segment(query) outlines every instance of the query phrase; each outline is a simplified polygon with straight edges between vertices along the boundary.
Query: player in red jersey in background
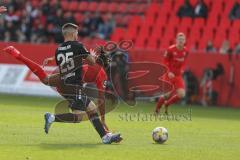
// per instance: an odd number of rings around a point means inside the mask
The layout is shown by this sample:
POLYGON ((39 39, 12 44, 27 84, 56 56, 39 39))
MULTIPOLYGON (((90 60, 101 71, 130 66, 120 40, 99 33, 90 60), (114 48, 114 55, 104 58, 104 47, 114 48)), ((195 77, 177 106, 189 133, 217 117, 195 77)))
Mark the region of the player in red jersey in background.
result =
POLYGON ((172 104, 176 103, 177 102, 185 96, 185 86, 184 81, 182 77, 182 73, 184 72, 184 68, 188 54, 188 51, 185 46, 186 38, 185 34, 183 33, 178 33, 176 37, 176 44, 173 45, 169 47, 164 55, 164 64, 168 67, 168 71, 164 77, 163 76, 163 80, 169 81, 173 86, 174 87, 171 93, 161 96, 158 101, 156 106, 155 113, 159 113, 162 106, 165 106, 165 113, 168 114, 168 107, 172 104))

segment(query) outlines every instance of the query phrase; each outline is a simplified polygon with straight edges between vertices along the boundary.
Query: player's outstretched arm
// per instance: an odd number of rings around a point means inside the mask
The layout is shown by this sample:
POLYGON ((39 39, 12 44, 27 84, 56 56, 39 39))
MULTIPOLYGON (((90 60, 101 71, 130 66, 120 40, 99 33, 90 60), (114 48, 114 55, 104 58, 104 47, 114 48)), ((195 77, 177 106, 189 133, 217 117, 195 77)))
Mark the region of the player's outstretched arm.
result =
POLYGON ((7 10, 8 9, 4 6, 0 6, 0 14, 6 12, 7 10))

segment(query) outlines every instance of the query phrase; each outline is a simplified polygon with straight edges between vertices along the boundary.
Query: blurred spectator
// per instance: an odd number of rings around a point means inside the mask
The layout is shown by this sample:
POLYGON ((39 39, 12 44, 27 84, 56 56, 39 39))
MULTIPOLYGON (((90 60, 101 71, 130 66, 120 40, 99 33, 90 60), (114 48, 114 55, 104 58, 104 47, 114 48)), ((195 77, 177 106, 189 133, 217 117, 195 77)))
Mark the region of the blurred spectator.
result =
POLYGON ((225 40, 222 44, 222 45, 219 51, 220 54, 231 54, 232 53, 232 49, 230 48, 230 44, 228 40, 225 40))
POLYGON ((207 43, 207 45, 205 49, 205 52, 210 53, 216 53, 217 51, 215 47, 213 45, 212 41, 209 40, 207 43))
POLYGON ((18 29, 16 32, 17 37, 17 41, 21 43, 26 41, 26 36, 22 33, 24 32, 22 32, 18 29))
POLYGON ((235 1, 235 4, 234 4, 232 9, 231 10, 229 14, 229 17, 231 20, 238 19, 240 18, 240 3, 237 1, 235 1))
POLYGON ((11 6, 8 8, 8 12, 6 16, 5 17, 5 18, 7 22, 16 22, 20 19, 19 18, 14 12, 14 8, 15 7, 11 6))
POLYGON ((198 2, 194 10, 194 17, 198 17, 207 18, 208 12, 208 8, 206 4, 205 4, 203 0, 198 0, 198 2))
POLYGON ((105 19, 104 23, 100 24, 98 30, 98 34, 99 38, 104 39, 109 39, 110 35, 114 29, 116 24, 115 20, 112 15, 113 14, 108 14, 108 16, 106 20, 105 19))
POLYGON ((49 15, 49 14, 51 10, 50 5, 50 1, 48 0, 42 0, 41 10, 42 10, 43 15, 45 15, 45 16, 49 15))
POLYGON ((236 54, 240 54, 240 43, 238 44, 237 44, 234 50, 235 55, 236 54))
POLYGON ((75 25, 76 21, 74 17, 72 12, 67 12, 65 16, 64 17, 64 23, 74 23, 75 25))
POLYGON ((0 19, 0 40, 3 40, 4 38, 5 29, 4 25, 4 21, 1 17, 0 19))
POLYGON ((177 14, 180 18, 185 17, 194 17, 194 9, 192 5, 190 4, 189 0, 185 0, 184 4, 180 7, 177 13, 177 14))
POLYGON ((91 15, 89 12, 86 12, 84 16, 84 20, 83 21, 82 26, 79 33, 81 35, 79 36, 85 37, 90 35, 91 30, 90 29, 92 20, 91 15))
POLYGON ((99 12, 96 12, 95 14, 91 19, 90 27, 91 31, 93 34, 94 36, 97 31, 100 25, 104 23, 103 19, 100 15, 99 12))
POLYGON ((61 26, 60 27, 64 24, 64 20, 63 13, 62 9, 58 9, 56 12, 56 15, 50 16, 48 16, 48 23, 52 23, 57 26, 61 26))
POLYGON ((7 22, 6 26, 7 30, 5 36, 7 36, 5 40, 6 42, 9 38, 10 41, 17 41, 16 30, 16 28, 14 24, 10 21, 8 22, 7 22))

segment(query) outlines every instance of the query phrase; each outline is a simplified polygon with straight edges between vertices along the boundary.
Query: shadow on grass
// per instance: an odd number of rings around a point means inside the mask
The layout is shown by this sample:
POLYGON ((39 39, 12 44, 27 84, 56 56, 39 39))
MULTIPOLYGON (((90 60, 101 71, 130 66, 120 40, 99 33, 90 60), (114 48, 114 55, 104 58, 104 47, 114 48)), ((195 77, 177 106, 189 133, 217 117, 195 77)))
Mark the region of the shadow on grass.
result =
POLYGON ((42 144, 29 145, 25 145, 28 146, 33 147, 31 146, 39 147, 43 149, 50 150, 62 150, 66 149, 81 148, 96 148, 102 146, 110 146, 114 145, 115 146, 120 144, 114 144, 116 143, 110 144, 94 143, 81 143, 77 144, 77 143, 68 144, 58 143, 60 144, 56 143, 40 143, 42 144))
POLYGON ((50 150, 68 149, 77 148, 95 148, 101 145, 104 145, 100 143, 82 143, 76 144, 78 143, 72 144, 68 144, 58 143, 60 144, 54 143, 50 143, 52 144, 46 143, 40 143, 42 144, 31 145, 33 146, 37 146, 43 149, 50 150))

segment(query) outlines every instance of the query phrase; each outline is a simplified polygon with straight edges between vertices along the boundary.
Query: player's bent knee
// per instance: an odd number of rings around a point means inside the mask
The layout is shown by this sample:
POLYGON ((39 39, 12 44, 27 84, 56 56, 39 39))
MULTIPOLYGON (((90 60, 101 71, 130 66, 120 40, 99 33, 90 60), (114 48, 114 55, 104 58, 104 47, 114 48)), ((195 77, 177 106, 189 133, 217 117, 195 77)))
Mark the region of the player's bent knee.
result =
POLYGON ((95 104, 91 101, 87 107, 87 112, 90 113, 97 113, 97 108, 95 104))

